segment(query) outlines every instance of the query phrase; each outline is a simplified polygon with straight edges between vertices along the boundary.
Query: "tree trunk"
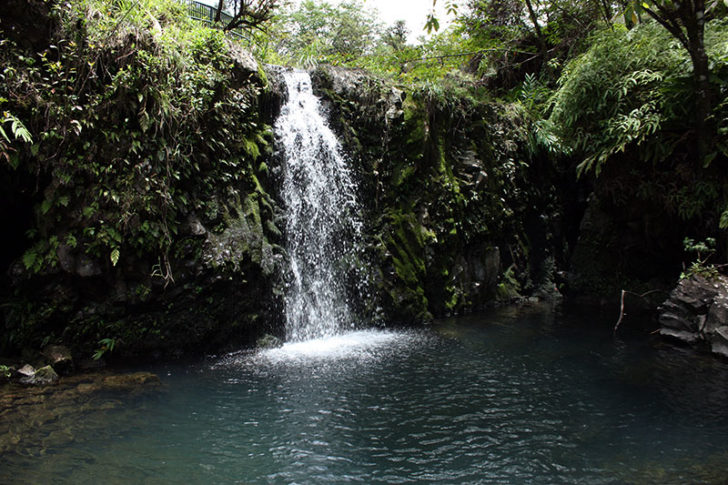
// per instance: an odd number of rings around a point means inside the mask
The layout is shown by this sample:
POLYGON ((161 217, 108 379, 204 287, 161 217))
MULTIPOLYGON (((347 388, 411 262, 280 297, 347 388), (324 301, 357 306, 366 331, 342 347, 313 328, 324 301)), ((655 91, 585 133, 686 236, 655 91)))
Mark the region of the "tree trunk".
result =
POLYGON ((221 16, 224 5, 224 0, 219 0, 218 6, 216 10, 214 21, 216 23, 220 22, 221 20, 221 16))
POLYGON ((610 28, 613 29, 612 16, 613 18, 612 10, 609 0, 601 0, 601 10, 604 16, 605 21, 610 28))
POLYGON ((693 76, 696 90, 695 113, 696 146, 699 163, 703 163, 704 159, 709 152, 711 143, 711 133, 708 121, 712 111, 712 103, 709 76, 709 63, 704 44, 704 0, 695 0, 693 4, 693 10, 685 21, 686 32, 688 40, 688 48, 693 68, 693 76))
POLYGON ((532 4, 532 0, 525 0, 526 5, 529 12, 529 16, 533 24, 539 46, 540 53, 543 61, 545 57, 546 51, 546 43, 538 21, 538 19, 532 4))

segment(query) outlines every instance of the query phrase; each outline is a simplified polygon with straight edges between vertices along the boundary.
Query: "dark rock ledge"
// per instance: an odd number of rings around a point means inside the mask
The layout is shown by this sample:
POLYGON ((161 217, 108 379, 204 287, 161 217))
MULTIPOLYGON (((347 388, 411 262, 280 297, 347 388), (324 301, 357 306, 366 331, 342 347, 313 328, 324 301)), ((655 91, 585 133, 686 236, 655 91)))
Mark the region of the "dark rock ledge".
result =
POLYGON ((688 278, 682 279, 675 289, 671 292, 669 297, 658 309, 658 318, 660 325, 660 335, 681 341, 688 344, 708 347, 712 353, 728 358, 728 278, 724 276, 708 279, 699 275, 694 275, 688 278))

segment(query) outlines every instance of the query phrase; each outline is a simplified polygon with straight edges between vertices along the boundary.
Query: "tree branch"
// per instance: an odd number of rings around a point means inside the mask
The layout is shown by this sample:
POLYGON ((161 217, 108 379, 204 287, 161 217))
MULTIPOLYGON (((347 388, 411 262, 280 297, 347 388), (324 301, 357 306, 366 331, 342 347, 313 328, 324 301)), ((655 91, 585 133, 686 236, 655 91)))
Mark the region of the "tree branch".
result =
POLYGON ((613 329, 613 336, 616 336, 619 327, 622 322, 625 315, 624 308, 624 299, 626 294, 630 294, 643 299, 650 294, 659 292, 668 293, 664 290, 656 289, 655 290, 651 290, 641 294, 639 294, 625 290, 621 290, 620 305, 620 311, 619 318, 615 325, 613 329))
POLYGON ((679 40, 682 45, 689 51, 689 43, 687 38, 683 32, 680 24, 670 18, 678 14, 668 10, 658 3, 654 3, 659 12, 660 13, 654 11, 649 8, 644 8, 645 12, 666 29, 675 37, 679 40))

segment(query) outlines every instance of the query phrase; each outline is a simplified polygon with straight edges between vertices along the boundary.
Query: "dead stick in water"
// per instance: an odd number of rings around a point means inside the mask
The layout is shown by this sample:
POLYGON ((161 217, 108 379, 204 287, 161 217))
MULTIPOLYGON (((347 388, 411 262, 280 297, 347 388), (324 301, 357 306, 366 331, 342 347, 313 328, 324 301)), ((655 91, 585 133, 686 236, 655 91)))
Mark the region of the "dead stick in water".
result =
POLYGON ((625 315, 624 308, 624 299, 626 294, 630 294, 643 299, 647 296, 653 293, 659 292, 668 293, 664 290, 656 289, 655 290, 651 290, 644 293, 640 294, 625 290, 621 290, 620 303, 620 311, 619 318, 614 327, 613 332, 613 336, 616 336, 617 331, 619 327, 622 322, 625 315))

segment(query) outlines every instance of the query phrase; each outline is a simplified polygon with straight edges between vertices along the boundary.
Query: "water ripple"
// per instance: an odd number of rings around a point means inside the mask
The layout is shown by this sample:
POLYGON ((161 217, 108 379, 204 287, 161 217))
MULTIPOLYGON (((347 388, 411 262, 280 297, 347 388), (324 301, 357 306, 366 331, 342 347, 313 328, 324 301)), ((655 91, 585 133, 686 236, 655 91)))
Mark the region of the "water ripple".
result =
POLYGON ((56 459, 35 457, 24 466, 6 460, 0 478, 3 483, 52 483, 51 469, 69 483, 94 483, 89 477, 105 476, 110 482, 223 483, 474 483, 593 484, 630 483, 719 483, 728 469, 728 412, 719 383, 728 384, 728 364, 701 364, 704 375, 695 373, 696 360, 688 355, 669 360, 661 352, 615 345, 612 340, 590 334, 562 337, 553 326, 538 333, 527 321, 518 325, 452 325, 444 335, 431 332, 357 332, 330 340, 263 351, 229 354, 203 367, 169 370, 165 399, 144 404, 145 426, 129 431, 121 416, 104 424, 120 430, 118 438, 82 441, 72 450, 53 450, 56 459))

